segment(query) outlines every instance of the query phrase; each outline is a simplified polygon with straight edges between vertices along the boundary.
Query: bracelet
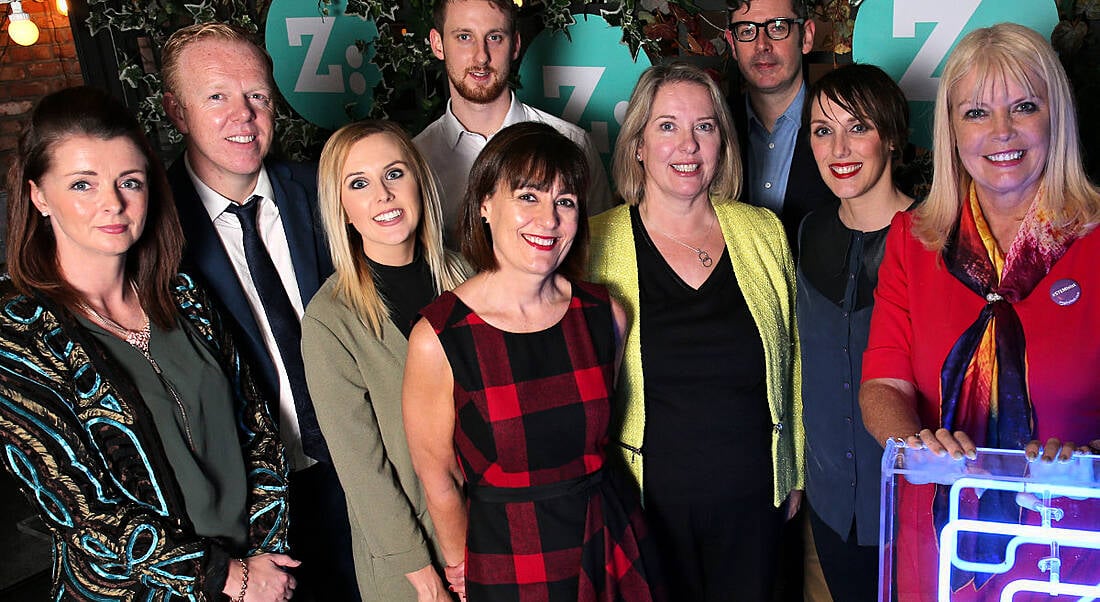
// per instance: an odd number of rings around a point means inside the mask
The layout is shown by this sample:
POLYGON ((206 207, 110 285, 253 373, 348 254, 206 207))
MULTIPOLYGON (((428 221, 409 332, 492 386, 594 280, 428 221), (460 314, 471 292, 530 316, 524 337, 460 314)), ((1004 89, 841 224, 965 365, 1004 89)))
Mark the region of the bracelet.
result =
POLYGON ((244 602, 248 584, 249 572, 248 566, 244 558, 238 559, 242 570, 241 584, 239 596, 237 597, 236 602, 244 602))

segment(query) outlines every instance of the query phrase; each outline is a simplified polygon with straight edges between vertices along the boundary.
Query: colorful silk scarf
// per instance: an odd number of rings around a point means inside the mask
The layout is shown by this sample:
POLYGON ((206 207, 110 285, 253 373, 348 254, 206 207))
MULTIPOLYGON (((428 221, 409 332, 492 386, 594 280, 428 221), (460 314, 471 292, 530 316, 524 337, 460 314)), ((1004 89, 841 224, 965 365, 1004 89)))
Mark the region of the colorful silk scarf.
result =
MULTIPOLYGON (((1041 201, 1045 192, 1041 189, 1029 209, 1007 254, 1002 253, 982 214, 972 183, 957 226, 947 243, 942 256, 948 271, 976 294, 986 299, 986 304, 972 325, 965 330, 952 347, 941 370, 941 424, 946 429, 965 432, 980 446, 1004 449, 1021 449, 1035 437, 1035 416, 1029 397, 1026 376, 1026 349, 1024 333, 1013 304, 1025 299, 1078 237, 1054 228, 1041 201)), ((979 505, 979 517, 1002 522, 1019 522, 1020 510, 1011 492, 986 492, 979 505)), ((989 536, 973 536, 960 541, 960 557, 988 562, 1004 557, 1005 538, 989 536)), ((937 532, 942 529, 948 515, 948 487, 939 486, 934 503, 934 516, 937 532)), ((952 575, 952 589, 957 590, 972 579, 979 588, 992 576, 954 571, 952 575)))

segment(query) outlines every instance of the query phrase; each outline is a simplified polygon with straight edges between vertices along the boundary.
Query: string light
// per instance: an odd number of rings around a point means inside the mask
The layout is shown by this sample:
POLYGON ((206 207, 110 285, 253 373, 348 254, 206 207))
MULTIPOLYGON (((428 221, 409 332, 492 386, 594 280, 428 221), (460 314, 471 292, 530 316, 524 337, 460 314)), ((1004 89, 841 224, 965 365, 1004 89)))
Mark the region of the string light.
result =
POLYGON ((56 0, 56 7, 59 14, 63 16, 68 16, 69 9, 67 0, 56 0))
POLYGON ((11 12, 8 17, 9 22, 8 33, 11 40, 20 45, 25 46, 33 45, 37 41, 39 36, 39 32, 38 28, 26 12, 24 12, 20 1, 16 0, 0 0, 0 4, 10 4, 11 8, 11 12))

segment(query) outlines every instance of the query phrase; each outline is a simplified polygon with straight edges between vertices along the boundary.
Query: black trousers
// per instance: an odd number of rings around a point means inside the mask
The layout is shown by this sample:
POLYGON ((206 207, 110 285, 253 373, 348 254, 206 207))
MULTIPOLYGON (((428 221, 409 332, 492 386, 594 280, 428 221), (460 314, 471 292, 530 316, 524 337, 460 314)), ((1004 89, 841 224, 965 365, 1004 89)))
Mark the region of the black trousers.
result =
POLYGON ((646 514, 652 534, 657 546, 670 600, 679 602, 756 601, 767 602, 772 598, 777 556, 786 507, 773 508, 772 493, 769 489, 760 494, 698 503, 668 502, 647 499, 646 514))
POLYGON ((355 575, 347 510, 344 493, 333 465, 320 462, 308 468, 290 473, 290 511, 289 540, 292 557, 302 561, 302 565, 293 571, 299 584, 293 600, 301 602, 344 601, 357 602, 361 599, 355 575))
POLYGON ((879 546, 859 546, 855 520, 845 542, 841 535, 825 524, 810 506, 810 518, 814 541, 824 576, 834 602, 860 602, 878 599, 878 580, 879 546))

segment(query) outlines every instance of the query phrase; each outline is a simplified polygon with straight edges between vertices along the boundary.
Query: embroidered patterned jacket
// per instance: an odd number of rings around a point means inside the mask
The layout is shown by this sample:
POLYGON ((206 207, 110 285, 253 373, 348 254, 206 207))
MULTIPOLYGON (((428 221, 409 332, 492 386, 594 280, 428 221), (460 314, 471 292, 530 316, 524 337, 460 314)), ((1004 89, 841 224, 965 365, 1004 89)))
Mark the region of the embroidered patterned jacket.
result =
POLYGON ((228 550, 222 542, 195 535, 184 507, 184 501, 151 417, 133 384, 88 332, 68 312, 43 299, 18 295, 9 281, 0 285, 0 462, 13 475, 53 535, 53 600, 213 600, 220 596, 230 555, 286 551, 287 498, 287 467, 272 414, 237 355, 236 348, 204 294, 186 274, 177 277, 173 293, 184 325, 218 358, 232 384, 240 443, 248 480, 249 550, 228 550))

